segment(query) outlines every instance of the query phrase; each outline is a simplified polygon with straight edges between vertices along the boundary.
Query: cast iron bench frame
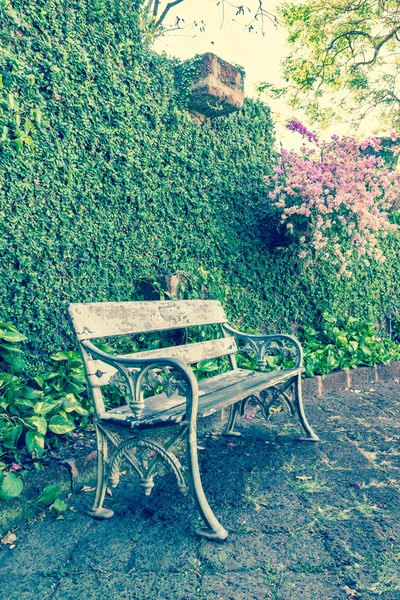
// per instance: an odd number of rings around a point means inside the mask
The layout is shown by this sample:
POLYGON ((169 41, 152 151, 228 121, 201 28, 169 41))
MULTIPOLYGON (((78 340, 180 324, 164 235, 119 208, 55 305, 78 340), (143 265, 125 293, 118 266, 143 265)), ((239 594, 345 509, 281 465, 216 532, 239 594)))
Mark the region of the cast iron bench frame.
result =
POLYGON ((126 460, 136 472, 146 495, 150 494, 154 484, 153 480, 162 466, 175 474, 179 488, 185 495, 189 490, 206 527, 196 530, 197 534, 212 540, 224 540, 229 534, 218 521, 209 505, 203 490, 198 463, 197 442, 197 420, 229 407, 230 412, 224 435, 240 436, 234 429, 236 417, 244 414, 247 403, 252 400, 259 404, 267 420, 276 402, 286 405, 292 415, 296 414, 306 434, 305 441, 319 441, 304 413, 301 388, 303 353, 299 342, 290 335, 252 335, 237 331, 228 325, 224 310, 217 300, 187 300, 181 301, 117 302, 69 304, 68 312, 79 342, 79 347, 83 360, 88 388, 93 401, 98 453, 97 486, 95 499, 90 514, 93 518, 104 519, 113 517, 113 511, 103 507, 108 479, 115 488, 119 480, 121 463, 126 460), (159 331, 180 330, 184 328, 216 324, 223 336, 214 340, 188 344, 118 356, 114 356, 99 349, 91 340, 159 331), (206 359, 213 359, 224 356, 229 359, 230 371, 198 382, 190 366, 206 359), (101 386, 115 384, 130 400, 129 405, 110 410, 105 409, 101 386), (256 354, 259 371, 238 369, 235 357, 237 349, 236 341, 247 344, 247 348, 256 354), (294 357, 294 368, 264 373, 268 356, 277 354, 294 357), (173 450, 186 439, 187 468, 183 467, 173 450), (111 457, 108 448, 110 443, 116 448, 111 457))

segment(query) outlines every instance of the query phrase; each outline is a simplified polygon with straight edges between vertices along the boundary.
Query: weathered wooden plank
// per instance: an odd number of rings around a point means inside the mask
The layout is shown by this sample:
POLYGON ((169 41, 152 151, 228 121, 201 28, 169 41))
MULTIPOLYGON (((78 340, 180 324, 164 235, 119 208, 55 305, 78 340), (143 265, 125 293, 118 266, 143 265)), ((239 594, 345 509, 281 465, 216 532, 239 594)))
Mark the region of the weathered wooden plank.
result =
MULTIPOLYGON (((210 378, 199 383, 199 404, 198 413, 199 417, 208 416, 255 393, 272 386, 286 381, 300 373, 302 368, 268 372, 257 372, 239 369, 210 378)), ((142 416, 139 420, 132 422, 129 426, 136 427, 153 425, 162 422, 180 422, 185 418, 186 408, 184 397, 178 396, 168 398, 164 393, 146 400, 142 416)), ((128 406, 102 414, 101 419, 114 421, 123 424, 128 416, 133 416, 128 406)))
MULTIPOLYGON (((126 358, 172 358, 180 359, 187 364, 193 364, 204 360, 217 358, 231 354, 237 351, 236 343, 234 337, 226 337, 220 339, 165 348, 140 352, 123 356, 126 358)), ((100 360, 89 360, 87 363, 88 378, 92 386, 100 387, 108 384, 110 378, 117 370, 100 360)))
POLYGON ((219 301, 211 300, 187 300, 182 301, 127 302, 111 302, 72 304, 67 308, 78 338, 81 340, 121 335, 127 335, 142 332, 162 331, 202 325, 223 323, 227 320, 223 309, 219 301))

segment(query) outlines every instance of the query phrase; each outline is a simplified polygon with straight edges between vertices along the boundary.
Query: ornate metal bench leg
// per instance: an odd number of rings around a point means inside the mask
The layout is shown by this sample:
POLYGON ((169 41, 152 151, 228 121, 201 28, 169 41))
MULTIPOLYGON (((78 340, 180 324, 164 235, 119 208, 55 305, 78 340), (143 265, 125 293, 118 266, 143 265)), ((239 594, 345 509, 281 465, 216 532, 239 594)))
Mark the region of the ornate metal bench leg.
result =
POLYGON ((207 528, 202 528, 195 531, 197 535, 215 541, 222 541, 227 538, 228 533, 216 518, 205 496, 201 481, 198 462, 196 432, 189 430, 187 438, 187 450, 188 472, 190 487, 197 509, 207 528))
POLYGON ((300 438, 301 441, 310 441, 312 442, 321 441, 319 437, 315 433, 310 425, 307 420, 304 410, 302 398, 301 375, 299 375, 294 385, 293 402, 302 426, 306 433, 308 437, 300 438))
POLYGON ((239 408, 239 403, 237 403, 230 406, 230 411, 228 421, 225 430, 222 435, 228 437, 240 437, 242 433, 235 431, 234 432, 235 420, 236 422, 236 417, 240 409, 239 408))
POLYGON ((106 519, 111 518, 114 514, 112 510, 104 508, 103 505, 106 489, 107 480, 105 467, 107 459, 108 449, 108 442, 106 437, 100 429, 100 428, 96 426, 97 448, 97 485, 94 503, 92 509, 87 513, 95 519, 106 519))

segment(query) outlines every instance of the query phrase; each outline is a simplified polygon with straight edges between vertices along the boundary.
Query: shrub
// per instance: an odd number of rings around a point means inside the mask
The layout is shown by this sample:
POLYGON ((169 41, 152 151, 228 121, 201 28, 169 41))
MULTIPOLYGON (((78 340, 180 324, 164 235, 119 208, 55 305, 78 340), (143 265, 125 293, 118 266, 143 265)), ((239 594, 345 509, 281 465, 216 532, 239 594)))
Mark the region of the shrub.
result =
POLYGON ((42 456, 45 445, 50 446, 55 444, 58 435, 68 434, 87 423, 89 413, 86 400, 82 394, 85 390, 85 382, 82 361, 76 352, 60 352, 50 357, 55 364, 53 369, 38 375, 30 380, 26 373, 26 362, 20 344, 27 339, 11 324, 0 323, 0 460, 8 462, 17 459, 23 447, 35 459, 42 456))
POLYGON ((352 276, 351 266, 352 259, 361 260, 369 267, 370 261, 384 262, 385 258, 378 240, 390 230, 397 230, 397 226, 388 220, 388 210, 395 205, 399 197, 400 175, 386 167, 381 156, 363 152, 370 147, 378 153, 382 142, 374 136, 361 143, 353 138, 332 136, 332 141, 319 143, 317 137, 296 121, 292 121, 288 127, 294 131, 298 131, 312 143, 314 147, 303 146, 300 154, 282 149, 273 177, 265 177, 268 183, 273 182, 273 188, 269 193, 272 212, 279 215, 289 232, 306 220, 310 226, 310 246, 305 246, 306 236, 299 238, 303 244, 298 257, 305 259, 315 255, 338 266, 337 276, 352 276))

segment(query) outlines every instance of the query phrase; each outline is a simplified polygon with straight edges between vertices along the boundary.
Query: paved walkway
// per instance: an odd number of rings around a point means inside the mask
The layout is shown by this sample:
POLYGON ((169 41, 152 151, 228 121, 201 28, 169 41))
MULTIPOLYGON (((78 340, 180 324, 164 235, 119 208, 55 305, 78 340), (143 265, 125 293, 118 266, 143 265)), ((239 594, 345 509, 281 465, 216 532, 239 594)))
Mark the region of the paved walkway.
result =
POLYGON ((400 384, 392 383, 365 390, 350 390, 307 401, 309 419, 325 442, 321 444, 296 443, 296 427, 284 413, 275 414, 274 425, 266 425, 258 415, 242 420, 243 438, 233 442, 217 436, 207 439, 201 455, 204 486, 214 510, 231 534, 223 545, 200 540, 191 534, 191 526, 197 518, 189 498, 181 498, 169 477, 163 479, 150 498, 145 498, 126 476, 107 503, 117 513, 111 521, 95 522, 83 513, 90 502, 90 493, 73 494, 68 500, 67 518, 59 521, 49 513, 17 528, 15 548, 0 546, 0 597, 6 599, 52 599, 223 600, 333 600, 350 598, 400 600, 400 384))

